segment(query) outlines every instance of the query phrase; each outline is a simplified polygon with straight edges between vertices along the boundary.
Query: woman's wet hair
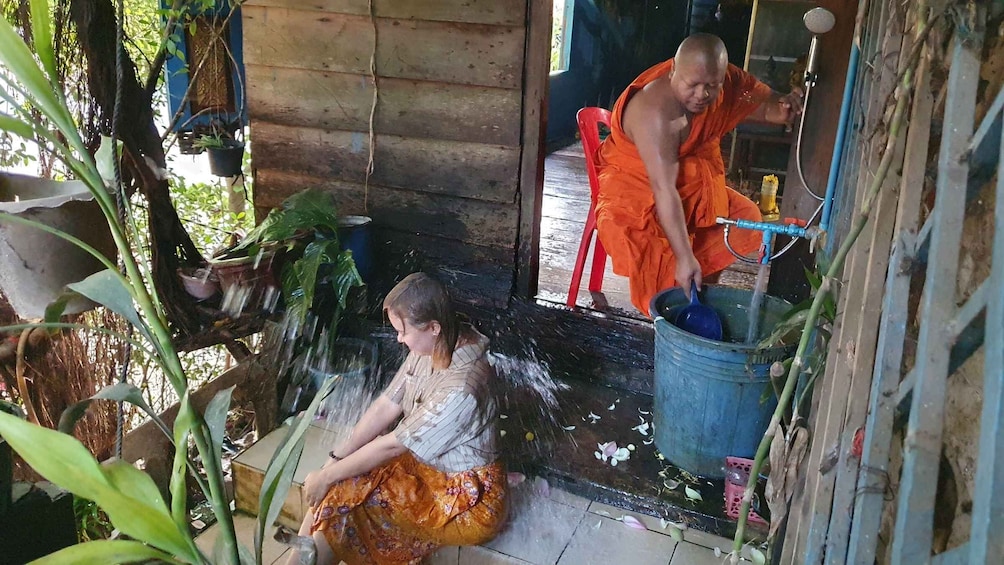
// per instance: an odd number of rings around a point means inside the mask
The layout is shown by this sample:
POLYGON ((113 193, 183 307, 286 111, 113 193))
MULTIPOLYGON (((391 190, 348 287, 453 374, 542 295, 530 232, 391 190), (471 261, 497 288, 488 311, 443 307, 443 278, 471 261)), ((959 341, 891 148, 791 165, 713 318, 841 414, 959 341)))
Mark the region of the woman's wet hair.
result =
POLYGON ((439 322, 441 330, 434 346, 432 357, 434 369, 444 369, 450 366, 453 353, 462 330, 462 324, 454 310, 450 296, 444 285, 425 273, 417 272, 409 275, 396 285, 384 299, 383 308, 385 315, 392 313, 411 325, 423 330, 427 329, 432 322, 439 322))

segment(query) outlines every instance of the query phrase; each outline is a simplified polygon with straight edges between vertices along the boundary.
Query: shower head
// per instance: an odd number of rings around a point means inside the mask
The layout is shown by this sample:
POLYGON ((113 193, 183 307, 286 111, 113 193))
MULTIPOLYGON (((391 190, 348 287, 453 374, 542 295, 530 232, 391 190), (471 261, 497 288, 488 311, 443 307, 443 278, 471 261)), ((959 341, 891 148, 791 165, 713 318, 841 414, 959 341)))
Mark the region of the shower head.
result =
POLYGON ((824 34, 830 31, 835 26, 835 15, 830 11, 821 7, 816 7, 806 12, 803 17, 803 23, 810 32, 815 35, 824 34))
POLYGON ((803 17, 803 22, 808 30, 813 34, 810 44, 809 50, 806 61, 806 66, 804 78, 807 87, 811 87, 815 84, 817 77, 818 55, 818 35, 828 33, 835 25, 835 15, 825 8, 817 7, 806 12, 803 17))

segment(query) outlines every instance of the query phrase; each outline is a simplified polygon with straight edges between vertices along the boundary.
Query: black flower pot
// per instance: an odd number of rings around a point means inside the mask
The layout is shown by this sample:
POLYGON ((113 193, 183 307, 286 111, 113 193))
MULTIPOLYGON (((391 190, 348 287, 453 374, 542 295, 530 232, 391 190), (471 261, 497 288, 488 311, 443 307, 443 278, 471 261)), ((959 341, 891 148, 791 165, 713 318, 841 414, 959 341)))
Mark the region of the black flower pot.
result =
POLYGON ((213 175, 224 177, 233 177, 241 174, 244 149, 244 145, 216 148, 206 148, 209 156, 210 170, 213 175))

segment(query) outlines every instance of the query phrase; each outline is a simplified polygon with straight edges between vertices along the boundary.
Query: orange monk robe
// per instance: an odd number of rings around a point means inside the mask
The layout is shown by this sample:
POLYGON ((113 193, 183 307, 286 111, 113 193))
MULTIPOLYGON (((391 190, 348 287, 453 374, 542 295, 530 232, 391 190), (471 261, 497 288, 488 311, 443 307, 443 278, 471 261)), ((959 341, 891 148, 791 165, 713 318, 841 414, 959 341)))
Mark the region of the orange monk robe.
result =
MULTIPOLYGON (((614 272, 629 277, 632 304, 646 314, 652 297, 660 291, 675 286, 676 259, 656 216, 654 194, 643 162, 636 147, 622 129, 623 111, 629 99, 647 84, 670 73, 675 62, 671 59, 647 70, 628 87, 615 104, 611 119, 611 133, 600 147, 598 157, 599 189, 596 205, 598 235, 611 259, 614 272)), ((705 276, 719 272, 736 260, 723 243, 724 227, 716 224, 717 216, 760 221, 761 215, 756 204, 726 186, 724 165, 720 148, 721 138, 761 105, 771 94, 770 88, 735 66, 729 65, 720 96, 704 112, 693 117, 689 136, 680 146, 677 186, 681 198, 692 248, 705 276)), ((730 243, 738 253, 748 254, 758 249, 762 238, 759 232, 736 229, 730 231, 730 243)))

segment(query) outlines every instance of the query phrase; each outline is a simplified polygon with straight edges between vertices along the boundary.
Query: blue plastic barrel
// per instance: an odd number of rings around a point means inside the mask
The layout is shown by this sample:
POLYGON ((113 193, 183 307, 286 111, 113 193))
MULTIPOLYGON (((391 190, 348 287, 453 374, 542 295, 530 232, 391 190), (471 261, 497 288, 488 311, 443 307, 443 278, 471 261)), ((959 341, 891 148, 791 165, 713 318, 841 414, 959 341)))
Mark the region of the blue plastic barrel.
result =
MULTIPOLYGON (((662 291, 653 298, 650 311, 655 315, 655 369, 653 414, 655 443, 660 452, 673 464, 695 475, 712 478, 724 477, 725 456, 752 458, 776 408, 776 397, 770 389, 769 368, 773 363, 792 356, 796 345, 757 350, 755 346, 745 344, 752 291, 722 286, 707 286, 701 294, 702 302, 716 310, 723 321, 724 341, 712 341, 684 331, 670 323, 678 310, 689 303, 680 287, 662 291)), ((766 295, 761 310, 760 328, 765 336, 791 307, 787 301, 766 295)))
POLYGON ((364 282, 371 283, 372 265, 371 236, 372 219, 366 216, 350 216, 341 216, 338 220, 339 227, 338 234, 341 247, 345 250, 351 250, 357 269, 364 282))

